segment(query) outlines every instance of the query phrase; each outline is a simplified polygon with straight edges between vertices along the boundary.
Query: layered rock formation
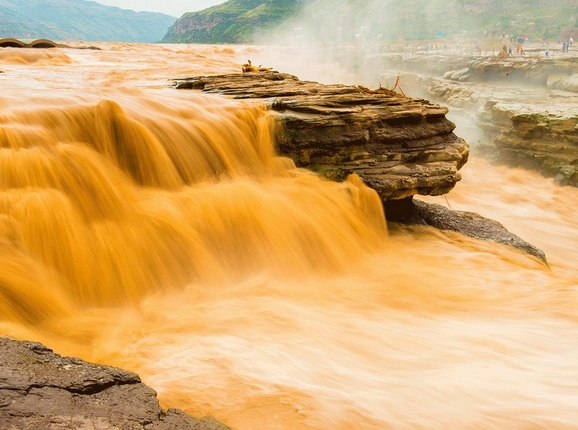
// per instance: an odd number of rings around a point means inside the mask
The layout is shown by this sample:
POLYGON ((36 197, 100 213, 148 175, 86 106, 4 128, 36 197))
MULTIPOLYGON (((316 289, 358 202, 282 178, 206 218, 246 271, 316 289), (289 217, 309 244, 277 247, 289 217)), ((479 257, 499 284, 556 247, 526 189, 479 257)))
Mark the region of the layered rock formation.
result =
MULTIPOLYGON (((439 55, 427 56, 423 55, 403 60, 409 65, 422 64, 422 72, 427 71, 430 75, 407 73, 401 76, 406 89, 413 85, 413 90, 420 89, 439 101, 466 111, 475 112, 479 128, 476 139, 470 140, 473 152, 495 162, 537 171, 547 177, 554 177, 558 184, 578 186, 578 94, 578 57, 570 53, 551 52, 554 58, 545 58, 541 48, 534 56, 530 55, 506 58, 492 57, 469 57, 460 56, 452 60, 442 61, 439 55), (458 67, 441 74, 444 65, 458 67)), ((392 72, 381 72, 382 82, 391 81, 392 72)), ((400 62, 399 56, 395 56, 395 62, 400 62)))
MULTIPOLYGON (((365 60, 365 68, 374 68, 418 73, 447 80, 461 82, 498 82, 509 83, 513 85, 530 85, 556 87, 573 90, 576 77, 578 73, 578 57, 568 54, 562 55, 554 51, 549 52, 549 56, 544 56, 546 46, 539 48, 534 47, 533 53, 503 58, 497 55, 466 55, 443 51, 429 54, 419 53, 388 53, 371 57, 365 60)), ((362 60, 357 64, 363 64, 362 60)))
POLYGON ((142 383, 136 374, 112 367, 91 364, 75 358, 62 357, 39 343, 18 341, 0 337, 0 423, 0 428, 8 430, 67 430, 88 429, 103 430, 113 429, 134 430, 228 430, 226 426, 211 418, 195 419, 174 408, 164 412, 160 407, 153 390, 142 383))
POLYGON ((194 89, 239 98, 260 100, 278 113, 283 126, 278 128, 277 144, 279 153, 292 158, 298 166, 308 168, 333 180, 343 180, 348 175, 354 173, 361 177, 366 184, 376 190, 384 203, 388 221, 432 226, 439 229, 457 231, 475 238, 495 241, 516 248, 545 262, 544 253, 511 233, 492 220, 470 214, 465 215, 413 199, 414 195, 440 195, 449 192, 460 179, 459 170, 467 160, 470 148, 465 141, 453 133, 455 125, 445 117, 449 110, 424 100, 407 98, 387 89, 372 91, 362 87, 339 85, 323 85, 315 82, 301 81, 293 75, 274 72, 182 78, 174 80, 177 89, 194 89))
POLYGON ((195 89, 223 94, 231 97, 258 99, 279 113, 279 119, 282 123, 277 140, 279 154, 291 157, 298 166, 306 167, 332 179, 341 180, 353 173, 359 175, 365 183, 376 190, 383 200, 402 199, 418 194, 427 195, 439 195, 449 192, 461 178, 459 170, 467 160, 469 148, 466 142, 453 133, 455 125, 446 118, 447 109, 420 99, 405 98, 386 90, 371 91, 360 87, 341 85, 323 85, 315 82, 301 81, 293 75, 271 72, 196 77, 175 80, 175 87, 181 89, 195 89))
POLYGON ((548 177, 554 177, 559 184, 578 186, 578 111, 574 108, 567 111, 552 111, 540 109, 533 105, 523 105, 516 103, 506 103, 488 102, 479 114, 479 125, 484 128, 490 138, 490 144, 480 145, 480 152, 490 159, 511 165, 535 170, 548 177))
POLYGON ((578 73, 578 60, 574 57, 562 57, 550 58, 543 55, 539 56, 522 56, 503 58, 497 56, 474 58, 469 61, 466 67, 455 70, 448 70, 443 78, 462 81, 508 81, 514 84, 528 84, 544 86, 552 85, 568 76, 578 73))

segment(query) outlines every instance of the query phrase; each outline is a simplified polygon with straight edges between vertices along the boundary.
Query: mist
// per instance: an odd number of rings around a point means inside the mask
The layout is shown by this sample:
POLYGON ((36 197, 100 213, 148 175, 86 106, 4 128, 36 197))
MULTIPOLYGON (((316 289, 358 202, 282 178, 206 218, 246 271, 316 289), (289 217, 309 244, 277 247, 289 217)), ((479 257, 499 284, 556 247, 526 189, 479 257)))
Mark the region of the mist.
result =
MULTIPOLYGON (((372 87, 393 85, 397 72, 412 69, 412 65, 400 65, 395 55, 409 56, 422 54, 445 56, 497 56, 505 44, 515 52, 516 41, 523 37, 532 43, 544 42, 544 47, 538 46, 535 52, 525 51, 530 55, 542 55, 548 47, 552 50, 571 36, 578 37, 577 17, 578 9, 572 1, 558 0, 544 4, 536 0, 528 1, 510 0, 501 2, 490 0, 481 3, 468 0, 435 1, 413 0, 398 2, 390 0, 318 0, 305 2, 302 12, 274 31, 258 33, 259 45, 279 46, 279 55, 270 55, 262 60, 271 62, 263 65, 298 75, 301 79, 314 79, 326 83, 358 84, 372 87), (380 75, 386 68, 393 72, 386 78, 380 75)), ((447 70, 455 70, 443 63, 440 68, 424 71, 417 64, 411 72, 433 72, 441 77, 447 70)), ((517 84, 524 83, 524 78, 519 78, 517 84)))
POLYGON ((275 31, 258 34, 259 44, 280 47, 277 56, 268 49, 261 59, 253 61, 269 61, 264 66, 272 67, 277 70, 294 74, 303 79, 317 80, 323 83, 338 83, 363 85, 374 87, 379 85, 378 71, 373 68, 368 70, 366 63, 367 59, 383 53, 397 50, 406 43, 415 43, 419 40, 429 40, 441 42, 441 36, 451 29, 451 24, 445 22, 440 18, 444 11, 436 7, 436 2, 413 1, 415 7, 409 7, 394 1, 362 0, 355 1, 347 0, 318 0, 305 6, 300 14, 291 19, 275 31))

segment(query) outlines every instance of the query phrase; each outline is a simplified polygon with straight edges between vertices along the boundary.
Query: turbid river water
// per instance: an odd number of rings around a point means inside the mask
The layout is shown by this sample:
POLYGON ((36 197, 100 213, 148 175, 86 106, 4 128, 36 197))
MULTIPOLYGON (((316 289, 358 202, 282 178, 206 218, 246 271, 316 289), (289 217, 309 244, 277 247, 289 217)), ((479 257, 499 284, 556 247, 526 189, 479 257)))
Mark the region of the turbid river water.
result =
MULTIPOLYGON (((266 48, 162 45, 99 44, 102 50, 72 49, 30 50, 8 48, 0 50, 0 254, 0 333, 43 342, 60 353, 136 371, 158 394, 163 407, 178 407, 196 416, 211 415, 237 429, 497 429, 578 428, 578 217, 578 189, 560 187, 534 173, 494 166, 473 157, 463 169, 463 179, 447 197, 425 197, 431 201, 491 217, 546 252, 550 267, 507 247, 425 228, 387 228, 377 195, 354 178, 343 184, 327 182, 275 155, 272 115, 257 104, 171 88, 167 78, 238 71, 247 58, 258 64, 266 48)), ((302 77, 338 82, 355 78, 340 76, 335 68, 309 65, 302 77)))

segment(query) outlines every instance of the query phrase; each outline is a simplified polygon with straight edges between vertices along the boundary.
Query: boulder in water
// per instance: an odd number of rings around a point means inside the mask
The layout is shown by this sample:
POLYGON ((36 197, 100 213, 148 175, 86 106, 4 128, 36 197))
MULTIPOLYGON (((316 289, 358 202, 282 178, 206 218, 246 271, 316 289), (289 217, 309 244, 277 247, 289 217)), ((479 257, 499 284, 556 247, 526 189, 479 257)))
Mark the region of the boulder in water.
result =
POLYGON ((402 200, 387 202, 385 206, 388 221, 402 223, 408 225, 427 225, 441 230, 454 231, 472 238, 499 243, 512 247, 526 254, 530 255, 547 264, 546 256, 543 251, 508 231, 503 225, 496 221, 472 212, 458 211, 452 210, 441 205, 410 198, 402 200))

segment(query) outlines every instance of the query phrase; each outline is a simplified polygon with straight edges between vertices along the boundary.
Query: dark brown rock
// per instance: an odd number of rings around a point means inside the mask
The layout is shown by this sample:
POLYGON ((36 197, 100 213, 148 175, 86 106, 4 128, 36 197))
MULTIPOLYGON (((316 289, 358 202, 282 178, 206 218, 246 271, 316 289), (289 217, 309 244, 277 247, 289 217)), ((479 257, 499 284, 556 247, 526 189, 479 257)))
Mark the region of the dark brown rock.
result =
POLYGON ((327 85, 299 80, 294 76, 275 72, 195 77, 175 80, 176 88, 194 89, 240 98, 262 100, 278 113, 283 124, 277 137, 278 150, 283 155, 291 157, 298 166, 306 167, 332 179, 341 180, 351 173, 357 173, 366 184, 378 192, 384 203, 388 221, 410 224, 425 224, 444 230, 452 230, 475 238, 503 243, 546 261, 543 252, 509 232, 498 223, 475 214, 451 211, 440 206, 412 200, 413 195, 438 195, 448 193, 460 178, 459 170, 468 159, 469 146, 452 132, 456 126, 446 118, 447 109, 420 99, 406 98, 386 89, 371 91, 361 87, 338 85, 327 85))
POLYGON ((226 426, 210 418, 195 419, 178 410, 170 409, 166 412, 161 409, 154 391, 140 382, 139 376, 134 373, 108 366, 92 364, 76 358, 62 357, 39 343, 20 341, 0 337, 0 428, 8 430, 47 429, 52 430, 103 429, 200 430, 227 430, 226 426))
POLYGON ((243 73, 228 75, 194 77, 174 80, 177 89, 194 89, 221 94, 236 98, 258 99, 279 113, 279 119, 283 124, 277 136, 278 152, 294 160, 298 166, 308 168, 332 179, 341 180, 351 173, 357 174, 385 200, 405 198, 416 194, 437 195, 449 192, 461 178, 459 170, 467 160, 469 148, 466 142, 454 134, 455 125, 446 118, 447 109, 420 99, 410 99, 384 89, 372 91, 362 87, 339 85, 325 85, 314 82, 302 81, 293 75, 272 72, 268 73, 243 73))
POLYGON ((543 251, 510 232, 501 224, 496 221, 483 217, 477 213, 452 210, 438 204, 425 202, 417 199, 409 198, 408 199, 386 202, 385 209, 388 221, 412 225, 427 225, 438 229, 458 232, 466 236, 482 240, 500 243, 512 247, 532 256, 547 264, 546 257, 543 251))

